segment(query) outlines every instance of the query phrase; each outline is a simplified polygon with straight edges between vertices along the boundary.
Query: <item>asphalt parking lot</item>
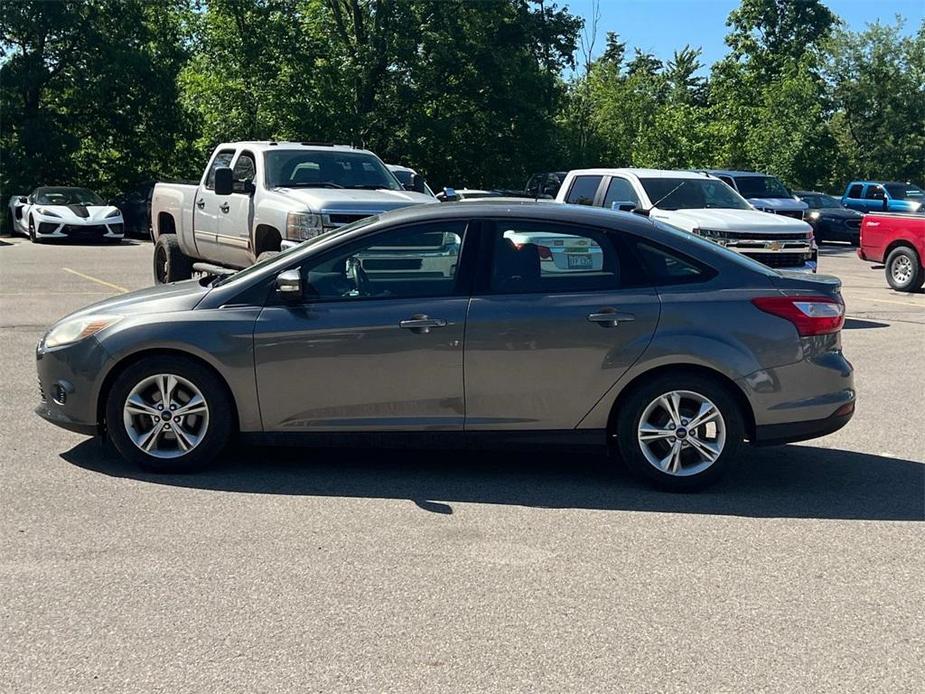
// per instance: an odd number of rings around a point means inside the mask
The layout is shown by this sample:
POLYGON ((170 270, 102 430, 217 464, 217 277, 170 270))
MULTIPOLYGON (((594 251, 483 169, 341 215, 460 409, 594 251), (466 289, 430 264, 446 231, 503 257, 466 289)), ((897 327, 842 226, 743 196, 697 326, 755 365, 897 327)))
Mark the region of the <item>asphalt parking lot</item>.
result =
POLYGON ((50 323, 75 308, 151 283, 151 245, 140 240, 112 246, 31 245, 23 239, 0 239, 0 348, 3 386, 0 404, 0 691, 633 691, 922 691, 925 686, 925 524, 925 294, 897 294, 847 246, 826 246, 821 269, 843 278, 849 317, 843 336, 845 352, 857 369, 858 412, 847 428, 814 442, 752 451, 733 475, 705 493, 677 496, 651 490, 602 459, 561 455, 410 453, 237 448, 215 471, 193 476, 152 476, 127 467, 99 442, 49 426, 31 412, 37 400, 33 346, 50 323))

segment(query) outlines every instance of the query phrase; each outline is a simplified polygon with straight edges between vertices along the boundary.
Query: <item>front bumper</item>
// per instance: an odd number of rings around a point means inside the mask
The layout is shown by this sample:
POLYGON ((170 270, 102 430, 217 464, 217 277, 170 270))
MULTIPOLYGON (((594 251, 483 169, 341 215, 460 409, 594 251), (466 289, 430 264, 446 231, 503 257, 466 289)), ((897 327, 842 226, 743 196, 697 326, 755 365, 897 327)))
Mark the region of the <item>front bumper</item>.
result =
POLYGON ((87 435, 99 434, 100 424, 97 406, 102 377, 110 356, 93 336, 73 344, 50 350, 45 350, 40 342, 36 349, 36 361, 39 386, 39 403, 34 412, 47 421, 68 430, 87 435))
POLYGON ((43 239, 124 239, 124 224, 122 218, 116 218, 99 222, 82 224, 64 223, 46 218, 42 218, 36 226, 36 237, 43 239))

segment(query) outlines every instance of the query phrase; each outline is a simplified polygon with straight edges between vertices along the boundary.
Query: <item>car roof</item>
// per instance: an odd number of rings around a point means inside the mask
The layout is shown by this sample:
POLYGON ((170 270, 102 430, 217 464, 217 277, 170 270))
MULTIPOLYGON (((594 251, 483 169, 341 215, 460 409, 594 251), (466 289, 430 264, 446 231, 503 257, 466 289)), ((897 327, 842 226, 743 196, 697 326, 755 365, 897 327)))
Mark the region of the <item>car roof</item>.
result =
POLYGON ((370 151, 343 144, 312 142, 272 141, 240 141, 220 144, 216 149, 237 148, 245 148, 261 152, 279 149, 286 150, 325 151, 346 151, 369 154, 375 154, 370 151))
POLYGON ((678 178, 701 179, 706 177, 704 172, 679 170, 669 170, 642 168, 622 167, 624 168, 600 168, 578 169, 568 172, 574 175, 631 175, 642 178, 678 178))
POLYGON ((798 196, 811 195, 823 195, 831 197, 836 197, 826 193, 818 191, 794 191, 794 194, 798 196))
POLYGON ((412 173, 418 173, 413 169, 406 166, 395 164, 386 164, 387 168, 391 171, 396 172, 398 171, 412 173))
POLYGON ((775 177, 775 175, 761 172, 737 170, 715 169, 704 169, 701 171, 715 175, 723 175, 732 177, 741 176, 752 176, 775 177))
POLYGON ((910 185, 909 183, 901 181, 879 180, 859 180, 851 180, 848 185, 865 184, 888 185, 910 185))

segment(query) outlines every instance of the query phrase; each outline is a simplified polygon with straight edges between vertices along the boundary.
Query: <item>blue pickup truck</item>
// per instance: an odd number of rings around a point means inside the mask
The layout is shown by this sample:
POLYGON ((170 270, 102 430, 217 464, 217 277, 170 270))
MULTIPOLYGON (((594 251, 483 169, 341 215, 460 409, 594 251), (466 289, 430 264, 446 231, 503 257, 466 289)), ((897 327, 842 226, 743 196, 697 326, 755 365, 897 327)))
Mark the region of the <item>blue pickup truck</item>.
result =
POLYGON ((884 211, 902 213, 918 213, 925 212, 925 191, 912 183, 875 181, 852 181, 848 185, 842 198, 843 205, 860 212, 879 212, 884 211))

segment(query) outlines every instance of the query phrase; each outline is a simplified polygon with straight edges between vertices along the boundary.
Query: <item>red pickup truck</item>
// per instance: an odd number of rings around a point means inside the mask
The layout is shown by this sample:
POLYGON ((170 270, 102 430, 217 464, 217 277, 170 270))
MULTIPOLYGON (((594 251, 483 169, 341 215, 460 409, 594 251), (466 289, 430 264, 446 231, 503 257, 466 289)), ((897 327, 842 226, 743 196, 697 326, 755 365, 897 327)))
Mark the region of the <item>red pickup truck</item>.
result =
POLYGON ((918 290, 925 282, 925 215, 911 215, 880 213, 866 214, 862 221, 860 235, 860 245, 857 252, 860 259, 872 262, 884 263, 887 282, 894 290, 911 292, 918 290))

